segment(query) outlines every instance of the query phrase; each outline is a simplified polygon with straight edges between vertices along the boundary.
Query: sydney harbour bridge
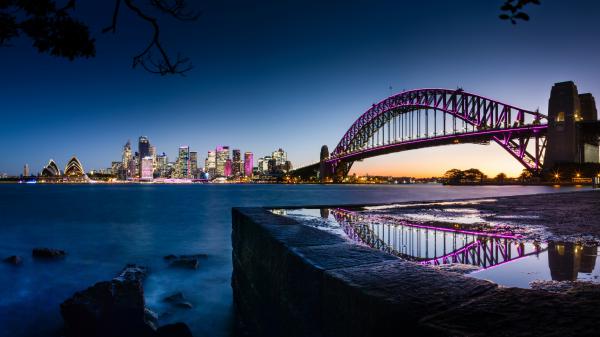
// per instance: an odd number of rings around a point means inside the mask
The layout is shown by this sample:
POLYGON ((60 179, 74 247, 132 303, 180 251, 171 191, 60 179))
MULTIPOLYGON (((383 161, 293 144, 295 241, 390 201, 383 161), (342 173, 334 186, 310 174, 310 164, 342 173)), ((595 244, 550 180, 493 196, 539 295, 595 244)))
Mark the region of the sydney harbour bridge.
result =
POLYGON ((295 174, 301 176, 317 175, 323 181, 340 181, 347 175, 355 161, 397 152, 436 146, 468 143, 483 144, 496 143, 526 169, 536 174, 556 163, 567 162, 571 163, 598 162, 598 140, 600 130, 594 98, 591 94, 579 94, 573 81, 554 84, 550 97, 547 114, 518 107, 459 89, 428 88, 405 91, 387 98, 368 109, 352 124, 331 153, 326 145, 322 147, 319 162, 297 170, 295 174))

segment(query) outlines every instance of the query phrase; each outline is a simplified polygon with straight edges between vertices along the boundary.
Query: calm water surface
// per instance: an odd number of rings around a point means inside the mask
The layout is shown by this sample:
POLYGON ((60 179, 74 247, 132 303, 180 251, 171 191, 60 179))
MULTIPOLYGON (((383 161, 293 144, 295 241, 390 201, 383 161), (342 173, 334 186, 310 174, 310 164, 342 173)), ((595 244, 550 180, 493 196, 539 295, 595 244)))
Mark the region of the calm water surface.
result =
POLYGON ((0 262, 0 336, 54 336, 62 323, 58 305, 75 292, 102 280, 109 280, 127 263, 145 264, 152 270, 145 284, 147 305, 157 313, 171 312, 171 316, 161 319, 161 324, 177 321, 185 321, 197 336, 230 336, 233 318, 231 278, 231 206, 308 205, 361 203, 386 203, 400 201, 490 197, 506 195, 561 192, 577 189, 534 186, 528 187, 514 186, 452 187, 437 185, 348 185, 344 186, 298 185, 77 185, 0 185, 0 258, 17 254, 24 257, 24 264, 18 268, 0 262), (162 257, 168 254, 188 254, 209 253, 198 271, 173 270, 166 267, 162 257), (68 257, 62 261, 43 262, 31 260, 31 249, 38 246, 58 248, 68 251, 68 257), (174 310, 163 303, 162 298, 180 290, 195 307, 190 310, 174 310))

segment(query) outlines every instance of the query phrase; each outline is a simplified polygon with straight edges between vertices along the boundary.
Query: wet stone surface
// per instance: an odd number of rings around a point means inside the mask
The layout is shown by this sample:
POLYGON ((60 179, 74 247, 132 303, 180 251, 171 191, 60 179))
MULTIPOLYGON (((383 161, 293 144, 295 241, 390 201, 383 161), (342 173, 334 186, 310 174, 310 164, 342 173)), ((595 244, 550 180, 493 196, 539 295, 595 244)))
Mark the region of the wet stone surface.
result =
POLYGON ((598 274, 597 247, 594 242, 538 241, 518 232, 509 221, 532 218, 501 214, 502 223, 486 220, 493 213, 485 211, 485 218, 475 211, 477 202, 464 202, 470 209, 465 212, 451 209, 456 205, 442 204, 446 211, 437 213, 467 214, 476 220, 438 222, 428 219, 414 226, 414 216, 410 221, 387 208, 367 210, 396 217, 392 220, 373 216, 362 209, 335 208, 300 210, 233 209, 233 271, 232 280, 235 305, 244 331, 251 335, 272 336, 394 336, 401 334, 431 336, 525 336, 554 335, 559 336, 596 335, 600 312, 596 307, 600 301, 600 285, 594 282, 598 274), (518 273, 528 289, 500 286, 485 279, 518 273), (292 238, 289 233, 311 233, 292 238), (432 241, 425 238, 433 232, 432 241), (500 270, 500 276, 490 274, 500 270), (448 251, 442 250, 444 242, 448 251))
POLYGON ((331 233, 350 242, 379 250, 401 259, 415 262, 438 269, 467 275, 475 278, 491 280, 502 285, 526 288, 543 281, 577 281, 600 282, 600 259, 597 259, 600 228, 600 217, 594 217, 600 208, 600 192, 582 192, 452 201, 417 202, 363 207, 332 207, 316 209, 277 209, 272 212, 294 219, 307 226, 331 233), (582 226, 581 213, 591 215, 582 226))

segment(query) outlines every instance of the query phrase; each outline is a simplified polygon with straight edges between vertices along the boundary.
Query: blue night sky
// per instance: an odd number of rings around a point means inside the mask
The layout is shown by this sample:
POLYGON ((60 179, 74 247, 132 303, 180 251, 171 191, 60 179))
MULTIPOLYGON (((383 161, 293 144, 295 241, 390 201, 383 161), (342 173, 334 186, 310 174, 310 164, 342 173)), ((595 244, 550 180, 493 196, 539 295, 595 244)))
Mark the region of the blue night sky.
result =
MULTIPOLYGON (((191 57, 196 68, 186 76, 159 77, 131 67, 131 57, 144 48, 150 32, 145 23, 132 16, 122 16, 117 35, 99 33, 111 21, 112 1, 81 1, 75 16, 90 23, 97 41, 97 57, 72 62, 37 53, 26 39, 15 41, 15 47, 1 49, 0 80, 2 105, 0 109, 0 171, 18 175, 26 162, 35 174, 53 157, 62 167, 71 155, 78 155, 86 170, 109 167, 112 160, 120 160, 122 145, 129 139, 135 144, 139 135, 147 135, 153 145, 173 159, 179 145, 188 145, 199 154, 201 167, 207 151, 220 144, 254 152, 256 159, 282 146, 296 167, 317 161, 321 145, 327 144, 332 150, 351 123, 371 105, 397 91, 421 87, 461 87, 465 90, 545 113, 552 83, 573 79, 580 90, 600 97, 600 3, 590 0, 542 0, 542 5, 527 9, 533 20, 515 25, 497 19, 502 0, 449 1, 445 0, 419 1, 379 0, 345 1, 302 0, 190 1, 204 13, 196 23, 180 23, 161 17, 166 49, 191 57)), ((427 176, 441 174, 448 169, 477 167, 492 175, 502 170, 510 175, 520 173, 519 164, 496 145, 461 145, 412 151, 375 158, 355 165, 355 173, 427 176)))

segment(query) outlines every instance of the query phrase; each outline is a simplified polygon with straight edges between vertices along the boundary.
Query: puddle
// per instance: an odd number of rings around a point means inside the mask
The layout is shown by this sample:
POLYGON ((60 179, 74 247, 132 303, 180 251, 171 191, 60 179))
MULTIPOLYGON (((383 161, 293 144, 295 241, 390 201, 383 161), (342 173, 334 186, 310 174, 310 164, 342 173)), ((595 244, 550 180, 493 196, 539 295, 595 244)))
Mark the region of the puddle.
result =
MULTIPOLYGON (((551 241, 547 242, 530 239, 522 227, 484 221, 486 215, 473 208, 452 208, 452 204, 443 203, 441 208, 427 209, 406 209, 401 213, 381 213, 382 208, 370 207, 358 211, 340 208, 273 210, 274 213, 294 218, 307 225, 336 234, 348 240, 386 252, 402 259, 442 269, 460 272, 471 277, 490 280, 504 286, 528 288, 542 281, 588 281, 600 283, 600 259, 597 259, 598 245, 551 241)), ((520 218, 509 218, 514 221, 520 218)))

